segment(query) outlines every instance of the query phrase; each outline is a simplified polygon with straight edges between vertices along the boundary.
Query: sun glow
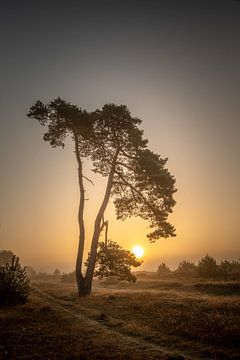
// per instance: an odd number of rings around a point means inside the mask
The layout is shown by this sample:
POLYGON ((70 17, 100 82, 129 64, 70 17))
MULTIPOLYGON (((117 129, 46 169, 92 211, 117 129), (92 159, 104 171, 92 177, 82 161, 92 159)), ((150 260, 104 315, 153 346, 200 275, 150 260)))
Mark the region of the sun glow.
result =
POLYGON ((135 246, 134 248, 133 246, 132 252, 137 258, 142 257, 144 253, 144 249, 140 246, 135 246))

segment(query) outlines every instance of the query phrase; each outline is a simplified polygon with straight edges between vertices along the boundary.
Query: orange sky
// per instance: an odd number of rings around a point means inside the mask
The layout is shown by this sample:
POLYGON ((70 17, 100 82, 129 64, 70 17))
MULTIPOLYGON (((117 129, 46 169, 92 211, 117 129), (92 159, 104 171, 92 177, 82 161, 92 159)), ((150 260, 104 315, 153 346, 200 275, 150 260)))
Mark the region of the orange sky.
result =
MULTIPOLYGON (((80 6, 78 2, 59 2, 58 9, 48 2, 16 4, 5 3, 0 14, 2 27, 0 37, 2 49, 0 61, 1 77, 0 118, 0 161, 1 165, 0 188, 0 249, 11 249, 27 264, 39 270, 53 271, 56 267, 66 271, 74 269, 78 238, 77 215, 78 200, 77 169, 70 141, 64 150, 52 148, 42 140, 43 129, 35 122, 26 117, 29 107, 39 98, 45 102, 59 96, 89 110, 94 110, 108 102, 127 105, 132 113, 143 120, 142 126, 149 141, 149 147, 163 156, 169 158, 168 167, 175 176, 178 190, 176 196, 177 204, 171 219, 177 230, 177 237, 160 240, 153 245, 146 240, 147 224, 136 219, 123 222, 115 220, 114 210, 110 202, 107 215, 110 222, 109 237, 130 250, 134 245, 141 245, 145 250, 143 269, 154 270, 162 260, 174 268, 182 258, 196 261, 207 253, 219 259, 236 259, 240 257, 239 193, 240 173, 240 120, 239 96, 240 90, 240 75, 239 71, 240 55, 240 7, 237 2, 214 0, 210 2, 194 1, 184 1, 184 8, 179 1, 167 3, 143 1, 139 2, 96 2, 94 8, 86 2, 80 6)), ((94 188, 88 183, 86 220, 89 240, 93 218, 105 181, 97 178, 94 188)), ((88 176, 92 178, 89 167, 85 164, 88 176)))

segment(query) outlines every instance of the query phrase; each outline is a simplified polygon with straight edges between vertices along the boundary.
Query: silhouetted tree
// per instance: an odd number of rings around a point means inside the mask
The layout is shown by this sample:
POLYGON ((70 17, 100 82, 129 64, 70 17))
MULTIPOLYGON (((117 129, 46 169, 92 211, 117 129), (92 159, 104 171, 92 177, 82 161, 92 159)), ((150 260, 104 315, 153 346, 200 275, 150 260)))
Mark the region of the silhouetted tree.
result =
POLYGON ((180 262, 177 269, 178 272, 186 273, 187 274, 191 274, 195 273, 197 268, 196 265, 192 262, 185 260, 184 260, 180 262))
POLYGON ((171 272, 170 268, 164 263, 163 262, 158 266, 157 273, 158 275, 163 276, 169 275, 171 272))
MULTIPOLYGON (((94 276, 102 279, 110 277, 114 277, 121 281, 136 282, 136 277, 131 272, 131 267, 137 267, 141 265, 142 261, 137 260, 134 254, 129 251, 124 249, 117 243, 113 241, 109 240, 106 242, 99 242, 94 273, 94 276)), ((88 265, 90 254, 85 264, 87 268, 88 265)))
POLYGON ((30 292, 30 281, 26 273, 26 268, 21 268, 19 261, 19 258, 14 255, 12 258, 10 263, 6 263, 5 265, 0 267, 0 304, 7 304, 22 303, 26 302, 28 296, 30 292))
POLYGON ((223 262, 222 260, 219 266, 219 276, 225 279, 240 280, 240 261, 234 261, 236 260, 231 261, 225 260, 223 262))
POLYGON ((53 273, 54 276, 56 277, 60 277, 61 273, 61 272, 59 269, 55 269, 53 273))
POLYGON ((207 254, 207 255, 200 260, 198 266, 198 272, 200 276, 212 278, 216 277, 218 273, 218 266, 216 260, 212 257, 207 254))
POLYGON ((64 146, 65 139, 69 135, 74 141, 74 150, 78 165, 78 175, 80 194, 80 199, 78 215, 79 229, 79 245, 76 266, 76 276, 79 295, 85 295, 91 292, 94 270, 97 254, 97 250, 100 234, 105 225, 104 214, 111 196, 113 196, 117 219, 125 219, 132 216, 138 216, 150 222, 151 231, 148 235, 149 241, 154 241, 161 237, 175 236, 175 229, 167 220, 169 214, 175 204, 173 197, 175 190, 175 179, 165 166, 167 161, 147 148, 147 140, 143 138, 143 131, 138 128, 142 120, 132 117, 126 106, 122 105, 108 104, 104 105, 102 109, 90 113, 57 97, 57 99, 45 105, 41 101, 37 101, 30 109, 28 116, 39 121, 41 125, 49 127, 44 136, 44 140, 48 141, 53 147, 64 146), (85 195, 84 181, 92 181, 83 174, 82 158, 87 158, 92 160, 93 171, 107 178, 105 193, 95 220, 88 265, 85 276, 82 272, 82 266, 85 237, 84 215, 85 195))
POLYGON ((12 259, 14 255, 12 251, 10 250, 1 250, 0 253, 0 266, 5 265, 7 263, 11 263, 12 259))

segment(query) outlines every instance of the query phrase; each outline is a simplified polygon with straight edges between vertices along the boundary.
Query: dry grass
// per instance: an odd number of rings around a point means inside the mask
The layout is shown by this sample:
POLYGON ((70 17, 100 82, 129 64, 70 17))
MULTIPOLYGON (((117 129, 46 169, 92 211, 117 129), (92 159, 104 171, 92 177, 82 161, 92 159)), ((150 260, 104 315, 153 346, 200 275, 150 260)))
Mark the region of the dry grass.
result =
POLYGON ((55 300, 49 303, 51 309, 44 308, 46 301, 33 293, 29 304, 0 312, 0 325, 1 329, 0 348, 0 357, 7 359, 86 359, 185 359, 240 359, 240 306, 239 297, 233 290, 234 284, 223 290, 224 284, 185 284, 164 281, 152 280, 143 287, 143 280, 131 288, 118 289, 113 287, 103 287, 97 282, 93 295, 86 298, 77 298, 75 285, 67 284, 41 282, 36 284, 38 288, 52 296, 55 300), (72 317, 61 312, 54 304, 59 304, 73 312, 82 314, 95 321, 100 327, 84 323, 72 317), (13 341, 25 356, 19 356, 19 351, 13 354, 13 341), (226 295, 209 295, 220 287, 226 295), (6 348, 11 357, 4 356, 6 348), (42 346, 42 353, 38 352, 42 346))

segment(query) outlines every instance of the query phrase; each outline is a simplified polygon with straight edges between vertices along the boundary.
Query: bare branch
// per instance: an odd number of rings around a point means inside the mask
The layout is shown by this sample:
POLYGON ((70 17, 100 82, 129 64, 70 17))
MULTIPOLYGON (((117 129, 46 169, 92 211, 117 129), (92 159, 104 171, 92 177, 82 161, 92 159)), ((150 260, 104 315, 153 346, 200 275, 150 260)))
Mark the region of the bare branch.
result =
POLYGON ((81 176, 88 181, 94 186, 94 184, 92 180, 91 180, 87 177, 83 175, 81 176))

